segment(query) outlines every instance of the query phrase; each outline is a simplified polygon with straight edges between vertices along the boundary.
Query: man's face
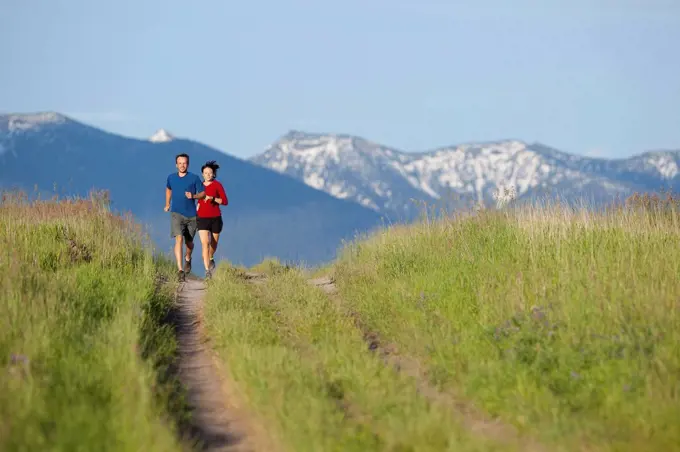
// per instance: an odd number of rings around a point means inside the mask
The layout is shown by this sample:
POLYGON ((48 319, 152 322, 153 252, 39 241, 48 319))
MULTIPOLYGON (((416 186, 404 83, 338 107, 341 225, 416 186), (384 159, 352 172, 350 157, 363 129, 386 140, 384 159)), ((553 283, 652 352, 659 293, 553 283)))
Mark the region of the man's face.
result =
POLYGON ((183 173, 187 172, 188 164, 188 159, 185 157, 178 157, 176 161, 176 165, 179 172, 179 173, 183 173))

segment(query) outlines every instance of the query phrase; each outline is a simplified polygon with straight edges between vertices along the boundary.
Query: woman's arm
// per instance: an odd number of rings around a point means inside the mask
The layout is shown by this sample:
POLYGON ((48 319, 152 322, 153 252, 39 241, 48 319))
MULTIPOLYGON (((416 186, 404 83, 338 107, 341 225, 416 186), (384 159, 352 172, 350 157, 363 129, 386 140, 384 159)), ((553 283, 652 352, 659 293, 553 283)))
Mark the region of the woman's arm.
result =
POLYGON ((207 197, 210 199, 214 200, 215 203, 222 205, 228 205, 228 200, 227 196, 223 187, 220 183, 216 181, 212 183, 218 184, 216 187, 218 193, 218 197, 207 197))
POLYGON ((224 205, 224 206, 228 205, 228 199, 226 193, 222 184, 218 182, 219 185, 217 187, 219 198, 219 204, 224 205))

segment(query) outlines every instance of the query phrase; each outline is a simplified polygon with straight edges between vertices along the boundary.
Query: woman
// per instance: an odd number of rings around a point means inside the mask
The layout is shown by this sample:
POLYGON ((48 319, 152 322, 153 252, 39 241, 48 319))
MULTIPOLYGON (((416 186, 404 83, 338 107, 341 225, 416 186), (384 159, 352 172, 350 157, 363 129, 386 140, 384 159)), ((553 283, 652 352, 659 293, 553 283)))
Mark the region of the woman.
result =
POLYGON ((203 260, 206 271, 206 278, 211 278, 215 266, 214 255, 223 225, 220 207, 228 205, 228 199, 224 189, 221 183, 215 180, 219 166, 215 161, 208 161, 202 166, 201 170, 204 180, 203 184, 205 188, 205 197, 198 200, 197 211, 197 228, 202 245, 202 252, 203 260))

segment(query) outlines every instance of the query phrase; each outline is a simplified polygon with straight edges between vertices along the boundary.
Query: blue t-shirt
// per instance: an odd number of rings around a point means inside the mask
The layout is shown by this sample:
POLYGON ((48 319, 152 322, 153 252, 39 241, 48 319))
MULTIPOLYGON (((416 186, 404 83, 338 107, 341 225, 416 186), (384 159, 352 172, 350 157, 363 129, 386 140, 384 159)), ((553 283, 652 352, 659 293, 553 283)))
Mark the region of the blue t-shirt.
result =
POLYGON ((172 191, 171 198, 171 212, 175 212, 188 217, 192 217, 196 216, 196 199, 187 199, 185 192, 190 192, 195 195, 203 190, 203 185, 199 177, 191 172, 187 172, 182 178, 177 173, 173 173, 168 176, 166 186, 172 191))

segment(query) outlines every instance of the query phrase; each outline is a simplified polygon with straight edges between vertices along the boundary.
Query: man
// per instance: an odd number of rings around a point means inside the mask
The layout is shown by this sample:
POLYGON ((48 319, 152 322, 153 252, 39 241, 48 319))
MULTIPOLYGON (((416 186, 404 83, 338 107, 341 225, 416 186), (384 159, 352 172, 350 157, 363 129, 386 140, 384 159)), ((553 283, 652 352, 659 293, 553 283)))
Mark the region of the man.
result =
POLYGON ((171 236, 175 238, 174 252, 178 268, 178 280, 184 281, 186 273, 191 273, 191 258, 194 246, 193 240, 197 230, 196 209, 195 200, 204 198, 205 194, 203 184, 198 176, 188 171, 189 161, 189 156, 183 153, 176 156, 177 173, 173 173, 168 176, 166 183, 165 212, 171 211, 171 236), (183 260, 182 251, 182 238, 186 246, 186 256, 183 260))

